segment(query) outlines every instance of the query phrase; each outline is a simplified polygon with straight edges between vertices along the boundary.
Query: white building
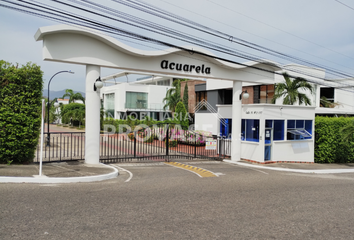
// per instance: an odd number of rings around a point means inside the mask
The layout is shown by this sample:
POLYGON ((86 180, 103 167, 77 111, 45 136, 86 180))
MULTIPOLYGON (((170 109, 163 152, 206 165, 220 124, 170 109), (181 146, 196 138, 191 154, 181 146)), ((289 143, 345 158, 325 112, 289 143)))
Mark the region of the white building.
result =
POLYGON ((164 102, 163 100, 166 96, 167 91, 172 88, 172 79, 168 78, 158 77, 155 79, 151 77, 144 78, 134 82, 117 82, 111 80, 128 73, 124 72, 103 78, 101 79, 107 84, 100 91, 101 98, 103 102, 103 107, 110 118, 111 117, 117 119, 126 119, 126 116, 131 115, 135 118, 142 119, 147 115, 155 120, 164 120, 170 116, 170 112, 168 108, 164 110, 164 102))

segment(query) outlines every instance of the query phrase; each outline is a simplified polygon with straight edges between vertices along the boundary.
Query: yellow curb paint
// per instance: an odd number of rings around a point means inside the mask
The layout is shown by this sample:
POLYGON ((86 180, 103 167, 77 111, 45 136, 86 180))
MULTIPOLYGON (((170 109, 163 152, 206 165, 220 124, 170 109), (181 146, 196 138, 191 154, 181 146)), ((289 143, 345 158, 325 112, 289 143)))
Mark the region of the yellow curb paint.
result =
POLYGON ((171 165, 176 167, 184 169, 195 173, 201 177, 217 177, 217 175, 207 170, 201 168, 195 167, 188 165, 175 162, 165 162, 165 164, 171 165))

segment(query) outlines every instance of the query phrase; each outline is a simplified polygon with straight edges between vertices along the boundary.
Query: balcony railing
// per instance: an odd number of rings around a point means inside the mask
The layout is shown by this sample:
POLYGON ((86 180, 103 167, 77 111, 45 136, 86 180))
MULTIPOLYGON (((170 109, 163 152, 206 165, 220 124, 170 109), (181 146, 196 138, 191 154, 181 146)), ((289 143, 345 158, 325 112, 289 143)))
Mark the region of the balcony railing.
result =
MULTIPOLYGON (((131 102, 127 103, 126 101, 125 106, 126 109, 145 110, 157 110, 162 111, 164 106, 164 104, 162 103, 149 103, 151 104, 140 102, 131 102)), ((168 106, 165 110, 169 110, 168 106)))

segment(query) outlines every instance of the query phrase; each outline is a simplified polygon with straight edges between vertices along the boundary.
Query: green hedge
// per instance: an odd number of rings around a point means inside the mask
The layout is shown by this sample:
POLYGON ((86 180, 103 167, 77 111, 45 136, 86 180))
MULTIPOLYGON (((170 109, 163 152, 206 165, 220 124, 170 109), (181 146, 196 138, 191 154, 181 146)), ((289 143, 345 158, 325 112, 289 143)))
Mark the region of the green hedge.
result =
POLYGON ((341 117, 337 118, 323 117, 315 117, 315 163, 354 163, 354 142, 350 141, 344 141, 342 132, 341 134, 341 129, 351 123, 354 119, 354 118, 349 118, 341 117))
POLYGON ((40 118, 41 114, 41 102, 43 82, 42 76, 43 74, 39 66, 29 63, 21 67, 15 66, 2 60, 0 62, 0 163, 16 163, 31 162, 34 157, 35 149, 38 143, 41 122, 40 118))

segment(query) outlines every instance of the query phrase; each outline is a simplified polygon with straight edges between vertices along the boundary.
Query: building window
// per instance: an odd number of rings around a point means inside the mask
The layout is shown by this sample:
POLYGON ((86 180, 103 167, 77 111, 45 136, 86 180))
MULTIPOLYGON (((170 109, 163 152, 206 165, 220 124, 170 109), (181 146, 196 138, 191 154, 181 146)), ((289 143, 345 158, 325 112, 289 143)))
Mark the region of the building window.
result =
POLYGON ((232 104, 233 91, 228 89, 220 89, 222 90, 218 90, 218 104, 232 104))
POLYGON ((265 124, 265 128, 272 128, 273 130, 273 141, 277 141, 284 140, 284 120, 266 120, 265 124))
POLYGON ((287 140, 298 140, 311 139, 312 137, 312 120, 288 120, 287 122, 288 126, 287 127, 287 140))
POLYGON ((326 88, 322 87, 324 88, 320 88, 320 98, 321 98, 325 97, 326 101, 333 103, 334 101, 334 88, 326 88))
POLYGON ((228 138, 231 138, 232 128, 232 119, 220 119, 220 136, 228 138))
MULTIPOLYGON (((202 101, 204 100, 207 101, 207 91, 199 91, 201 92, 196 92, 196 95, 197 105, 202 101)), ((207 109, 205 105, 203 105, 200 110, 207 110, 207 109)))
POLYGON ((200 102, 204 100, 207 101, 207 91, 202 91, 200 92, 196 92, 197 102, 200 102))
POLYGON ((126 104, 125 108, 134 109, 147 109, 148 107, 148 93, 136 92, 126 92, 126 104))
POLYGON ((260 85, 256 86, 253 86, 253 90, 254 94, 253 99, 253 103, 271 103, 272 99, 274 95, 274 85, 260 85))
POLYGON ((114 118, 115 116, 114 117, 115 109, 115 94, 113 93, 108 93, 110 94, 106 94, 104 95, 105 103, 105 111, 107 115, 107 117, 114 118))
POLYGON ((241 132, 242 136, 241 139, 245 141, 259 142, 259 120, 257 119, 242 119, 241 126, 241 132))

